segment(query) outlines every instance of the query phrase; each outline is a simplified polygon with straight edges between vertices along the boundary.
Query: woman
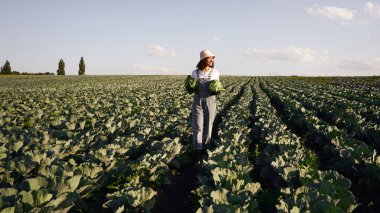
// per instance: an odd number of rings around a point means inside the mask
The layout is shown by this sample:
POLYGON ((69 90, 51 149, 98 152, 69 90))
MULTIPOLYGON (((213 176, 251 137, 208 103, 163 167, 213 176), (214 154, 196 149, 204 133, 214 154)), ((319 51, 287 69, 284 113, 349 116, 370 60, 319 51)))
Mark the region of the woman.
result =
POLYGON ((200 52, 200 60, 196 67, 198 68, 192 72, 192 76, 197 82, 197 86, 193 101, 192 110, 192 117, 193 139, 193 151, 198 154, 209 147, 212 133, 212 128, 216 113, 216 97, 214 93, 210 92, 209 85, 212 80, 219 80, 219 72, 214 67, 214 62, 215 56, 208 50, 204 50, 200 52))

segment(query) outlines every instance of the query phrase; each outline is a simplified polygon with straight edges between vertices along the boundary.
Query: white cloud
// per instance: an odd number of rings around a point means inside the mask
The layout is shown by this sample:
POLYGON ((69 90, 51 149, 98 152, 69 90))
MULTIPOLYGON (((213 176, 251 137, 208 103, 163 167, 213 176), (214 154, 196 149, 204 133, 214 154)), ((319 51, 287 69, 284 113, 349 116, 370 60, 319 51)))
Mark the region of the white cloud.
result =
POLYGON ((372 16, 372 17, 379 18, 380 18, 380 4, 376 4, 371 2, 367 2, 366 4, 365 2, 364 8, 364 12, 372 16))
POLYGON ((293 62, 312 63, 317 61, 318 60, 316 54, 316 52, 308 48, 302 48, 296 47, 290 46, 292 47, 288 47, 281 49, 261 49, 251 48, 244 52, 245 55, 260 59, 263 59, 271 61, 288 61, 293 62))
POLYGON ((379 71, 380 74, 380 58, 360 58, 358 59, 351 59, 339 61, 338 64, 339 67, 345 69, 357 71, 379 71))
POLYGON ((148 45, 146 53, 149 55, 154 56, 169 56, 174 57, 175 55, 175 53, 173 52, 171 52, 167 50, 163 47, 159 45, 148 45))
POLYGON ((160 72, 167 73, 173 69, 162 67, 155 67, 142 64, 138 63, 133 63, 132 66, 137 69, 143 71, 147 71, 152 72, 150 71, 158 72, 156 71, 160 72))
POLYGON ((353 19, 357 11, 344 8, 334 7, 328 6, 322 7, 318 5, 315 5, 312 7, 305 8, 306 12, 312 15, 320 16, 326 18, 337 21, 343 21, 344 25, 348 23, 344 21, 349 21, 353 19))
POLYGON ((220 41, 220 38, 216 36, 215 35, 212 39, 213 41, 218 42, 220 41))

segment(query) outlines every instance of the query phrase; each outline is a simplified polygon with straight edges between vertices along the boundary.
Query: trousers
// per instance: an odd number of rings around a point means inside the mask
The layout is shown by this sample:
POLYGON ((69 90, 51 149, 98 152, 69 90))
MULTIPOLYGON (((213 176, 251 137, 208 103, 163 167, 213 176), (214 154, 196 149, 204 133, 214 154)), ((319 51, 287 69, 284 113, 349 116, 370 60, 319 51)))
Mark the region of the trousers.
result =
POLYGON ((216 114, 216 99, 215 94, 207 97, 202 97, 195 94, 192 109, 192 118, 193 140, 193 150, 201 150, 207 148, 210 144, 211 137, 213 124, 216 114))

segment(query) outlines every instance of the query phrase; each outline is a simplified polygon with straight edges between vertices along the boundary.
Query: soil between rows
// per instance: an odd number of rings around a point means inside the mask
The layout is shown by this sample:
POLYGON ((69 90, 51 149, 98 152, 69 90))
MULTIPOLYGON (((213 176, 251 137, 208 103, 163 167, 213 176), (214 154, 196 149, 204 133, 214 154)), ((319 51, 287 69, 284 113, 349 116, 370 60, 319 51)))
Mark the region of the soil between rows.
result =
POLYGON ((179 170, 171 169, 169 176, 170 184, 165 186, 158 190, 154 208, 152 210, 153 213, 161 213, 180 212, 184 213, 191 212, 195 212, 191 209, 193 205, 188 201, 192 191, 197 185, 196 169, 194 168, 195 162, 192 162, 185 166, 179 170))

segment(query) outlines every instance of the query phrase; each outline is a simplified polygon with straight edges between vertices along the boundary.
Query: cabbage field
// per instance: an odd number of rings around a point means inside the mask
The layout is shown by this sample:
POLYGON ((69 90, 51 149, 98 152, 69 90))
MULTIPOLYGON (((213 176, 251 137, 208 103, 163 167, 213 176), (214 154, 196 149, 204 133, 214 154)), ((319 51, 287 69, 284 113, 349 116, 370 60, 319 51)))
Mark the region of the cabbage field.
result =
POLYGON ((186 93, 184 86, 185 76, 3 76, 0 80, 0 212, 212 212, 376 212, 380 207, 380 88, 380 77, 245 77, 221 76, 225 91, 217 96, 217 115, 215 121, 211 148, 198 160, 191 153, 191 115, 192 95, 186 93))

